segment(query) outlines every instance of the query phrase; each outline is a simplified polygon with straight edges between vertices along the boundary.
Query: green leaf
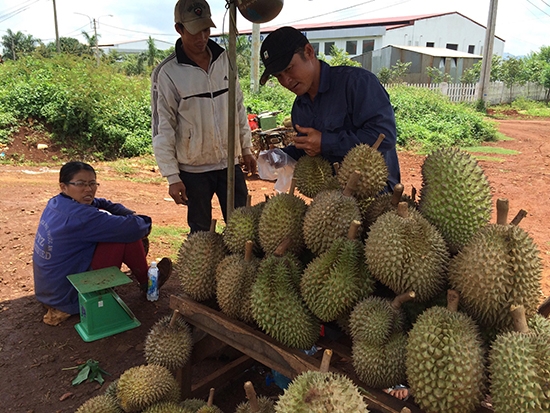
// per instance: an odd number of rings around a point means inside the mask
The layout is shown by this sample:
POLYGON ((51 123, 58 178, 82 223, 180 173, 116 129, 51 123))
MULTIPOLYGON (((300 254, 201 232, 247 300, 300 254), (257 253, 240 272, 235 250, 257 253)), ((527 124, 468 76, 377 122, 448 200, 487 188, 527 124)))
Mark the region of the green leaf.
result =
POLYGON ((90 373, 90 368, 88 365, 84 365, 84 366, 80 371, 77 376, 72 382, 72 385, 77 385, 85 381, 88 377, 89 371, 90 373))

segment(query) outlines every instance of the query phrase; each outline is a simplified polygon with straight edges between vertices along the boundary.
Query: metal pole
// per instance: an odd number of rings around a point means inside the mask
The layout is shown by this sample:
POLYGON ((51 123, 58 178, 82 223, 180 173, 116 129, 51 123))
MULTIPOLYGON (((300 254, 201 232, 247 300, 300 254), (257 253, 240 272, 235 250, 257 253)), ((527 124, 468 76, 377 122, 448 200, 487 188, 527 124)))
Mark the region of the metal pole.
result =
POLYGON ((260 24, 256 23, 253 23, 252 35, 251 54, 251 90, 254 94, 259 92, 259 68, 260 34, 260 24))
POLYGON ((54 16, 54 20, 56 39, 56 44, 57 52, 60 53, 60 42, 58 29, 58 25, 56 7, 56 2, 57 1, 53 0, 54 16))
POLYGON ((98 45, 97 26, 97 22, 95 18, 93 20, 94 33, 95 39, 95 45, 96 59, 96 63, 98 67, 100 64, 100 58, 98 45))
POLYGON ((227 218, 229 219, 234 209, 235 166, 235 138, 236 100, 236 81, 237 77, 236 56, 236 9, 235 0, 230 0, 229 17, 229 48, 228 52, 229 62, 229 90, 228 97, 229 101, 228 110, 228 143, 227 166, 227 218))
POLYGON ((487 27, 484 46, 480 77, 479 94, 478 99, 485 100, 487 95, 488 87, 490 81, 490 77, 494 42, 497 12, 498 4, 498 0, 490 0, 490 6, 487 27))

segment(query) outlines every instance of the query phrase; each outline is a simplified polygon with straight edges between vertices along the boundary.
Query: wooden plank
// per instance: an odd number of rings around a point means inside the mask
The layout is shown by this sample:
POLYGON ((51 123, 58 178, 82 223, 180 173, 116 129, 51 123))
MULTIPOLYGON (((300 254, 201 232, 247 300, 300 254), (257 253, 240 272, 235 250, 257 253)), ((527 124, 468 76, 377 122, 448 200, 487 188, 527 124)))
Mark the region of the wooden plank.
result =
POLYGON ((246 370, 250 368, 256 363, 255 360, 245 355, 227 364, 222 368, 211 374, 205 377, 191 387, 191 398, 203 398, 208 395, 210 388, 213 388, 217 390, 222 388, 242 375, 246 370))

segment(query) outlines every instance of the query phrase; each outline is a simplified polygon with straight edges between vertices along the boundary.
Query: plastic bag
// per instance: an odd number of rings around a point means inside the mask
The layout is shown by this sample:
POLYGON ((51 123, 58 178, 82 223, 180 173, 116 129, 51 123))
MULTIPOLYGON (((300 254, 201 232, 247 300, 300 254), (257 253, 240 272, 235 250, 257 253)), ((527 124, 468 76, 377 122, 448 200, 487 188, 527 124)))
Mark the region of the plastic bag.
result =
POLYGON ((287 192, 290 188, 296 162, 294 159, 278 148, 260 152, 257 161, 258 172, 261 180, 276 181, 274 188, 277 192, 287 192))

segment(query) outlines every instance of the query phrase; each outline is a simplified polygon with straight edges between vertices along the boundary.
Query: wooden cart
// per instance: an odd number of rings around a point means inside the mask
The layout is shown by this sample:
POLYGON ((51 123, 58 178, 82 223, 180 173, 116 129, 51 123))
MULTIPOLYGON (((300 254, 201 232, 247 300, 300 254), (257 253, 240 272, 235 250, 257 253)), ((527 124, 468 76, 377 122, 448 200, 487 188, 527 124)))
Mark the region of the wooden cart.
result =
MULTIPOLYGON (((287 347, 265 334, 240 321, 230 318, 218 311, 197 302, 186 296, 171 295, 170 300, 170 308, 179 313, 185 321, 206 333, 205 337, 195 346, 191 360, 180 372, 179 380, 182 384, 182 398, 201 397, 212 387, 219 388, 229 380, 258 362, 292 379, 304 371, 320 369, 322 351, 313 356, 308 356, 304 352, 287 347), (243 354, 219 370, 195 384, 191 383, 193 365, 227 344, 243 354)), ((410 401, 402 401, 380 390, 365 386, 356 376, 351 365, 351 346, 323 337, 316 343, 319 347, 332 350, 333 354, 330 370, 346 375, 365 391, 365 398, 372 413, 424 413, 421 409, 410 401)), ((475 413, 491 413, 491 409, 480 407, 475 413)))

